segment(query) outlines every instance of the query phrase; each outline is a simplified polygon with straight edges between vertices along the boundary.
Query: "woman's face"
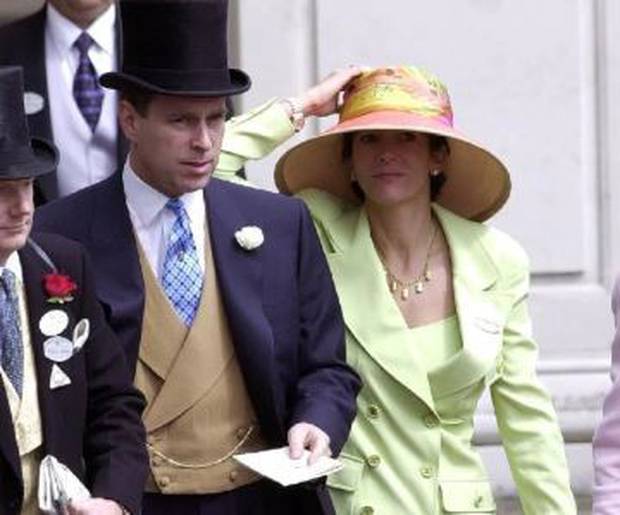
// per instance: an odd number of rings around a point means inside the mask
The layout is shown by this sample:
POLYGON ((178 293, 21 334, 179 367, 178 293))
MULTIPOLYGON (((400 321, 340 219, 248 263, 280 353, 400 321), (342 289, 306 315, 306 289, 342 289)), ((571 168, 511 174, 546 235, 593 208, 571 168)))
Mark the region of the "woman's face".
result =
POLYGON ((360 131, 354 134, 352 148, 352 167, 353 173, 368 202, 379 205, 390 206, 419 199, 430 200, 430 171, 441 166, 442 157, 431 153, 428 135, 408 131, 388 130, 377 130, 375 131, 360 131))

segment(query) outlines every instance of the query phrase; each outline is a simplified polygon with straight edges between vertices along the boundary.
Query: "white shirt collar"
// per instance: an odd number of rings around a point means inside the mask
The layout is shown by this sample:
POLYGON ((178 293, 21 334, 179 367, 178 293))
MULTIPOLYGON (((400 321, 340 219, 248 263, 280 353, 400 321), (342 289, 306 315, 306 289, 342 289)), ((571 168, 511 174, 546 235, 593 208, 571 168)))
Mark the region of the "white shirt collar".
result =
MULTIPOLYGON (((135 228, 149 227, 162 212, 169 198, 149 185, 140 178, 131 167, 127 158, 123 172, 123 185, 128 205, 135 215, 140 226, 135 228)), ((202 190, 198 190, 183 195, 179 198, 183 203, 189 217, 192 221, 204 219, 204 195, 202 190)))
MULTIPOLYGON (((133 171, 127 159, 125 164, 122 177, 127 206, 134 231, 153 271, 161 280, 169 235, 176 218, 175 214, 165 207, 169 198, 146 183, 133 171)), ((199 264, 204 272, 205 266, 204 254, 206 235, 206 208, 203 189, 182 195, 180 199, 189 217, 190 227, 198 253, 199 264)))
MULTIPOLYGON (((48 2, 47 7, 46 29, 53 43, 63 54, 71 51, 73 45, 83 30, 65 17, 48 2)), ((100 15, 86 30, 93 39, 98 47, 109 55, 113 55, 115 46, 115 32, 114 28, 116 16, 116 10, 115 3, 112 3, 109 8, 100 15)))

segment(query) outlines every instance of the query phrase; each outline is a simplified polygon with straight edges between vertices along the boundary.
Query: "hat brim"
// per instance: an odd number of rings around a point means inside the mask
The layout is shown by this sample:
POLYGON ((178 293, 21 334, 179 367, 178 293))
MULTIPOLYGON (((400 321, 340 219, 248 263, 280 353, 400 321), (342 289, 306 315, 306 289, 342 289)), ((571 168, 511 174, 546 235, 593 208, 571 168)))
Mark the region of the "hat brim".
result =
MULTIPOLYGON (((222 87, 209 88, 202 85, 196 87, 192 86, 186 86, 180 89, 179 84, 183 84, 182 76, 175 74, 171 81, 175 86, 167 87, 153 83, 131 74, 120 72, 109 72, 102 75, 99 80, 101 85, 109 89, 122 90, 136 88, 152 93, 156 94, 180 96, 209 97, 215 97, 228 96, 240 94, 248 90, 251 86, 251 78, 244 72, 237 69, 229 69, 229 85, 222 87)), ((204 84, 209 84, 205 79, 204 84)))
POLYGON ((496 156, 482 146, 452 128, 436 122, 432 119, 398 111, 376 111, 341 123, 319 135, 292 147, 277 162, 275 172, 275 184, 282 193, 291 194, 310 188, 321 189, 351 202, 360 202, 352 188, 349 175, 342 157, 343 134, 364 130, 404 130, 444 136, 449 142, 450 152, 442 169, 447 178, 435 202, 463 217, 477 221, 483 221, 489 218, 501 208, 510 194, 511 184, 508 170, 496 156))
POLYGON ((45 140, 37 138, 31 138, 32 158, 26 161, 3 166, 0 171, 0 180, 13 180, 38 177, 52 172, 56 169, 58 162, 58 152, 55 146, 51 143, 45 140))

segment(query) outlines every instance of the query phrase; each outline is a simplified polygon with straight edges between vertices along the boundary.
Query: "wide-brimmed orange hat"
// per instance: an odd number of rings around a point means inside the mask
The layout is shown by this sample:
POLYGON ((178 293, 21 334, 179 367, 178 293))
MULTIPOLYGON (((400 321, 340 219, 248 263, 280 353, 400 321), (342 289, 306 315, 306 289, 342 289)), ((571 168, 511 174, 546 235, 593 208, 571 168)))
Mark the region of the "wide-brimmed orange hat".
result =
POLYGON ((405 130, 437 135, 447 138, 450 150, 449 155, 442 167, 446 180, 436 200, 441 205, 465 218, 480 221, 486 220, 499 210, 508 198, 511 185, 508 171, 499 159, 483 146, 453 128, 452 110, 447 89, 439 79, 425 70, 410 65, 375 69, 365 72, 352 81, 346 91, 338 123, 332 128, 289 149, 278 161, 275 172, 276 185, 282 193, 292 194, 308 188, 319 188, 351 202, 360 202, 351 186, 350 175, 342 156, 343 134, 364 130, 405 130))

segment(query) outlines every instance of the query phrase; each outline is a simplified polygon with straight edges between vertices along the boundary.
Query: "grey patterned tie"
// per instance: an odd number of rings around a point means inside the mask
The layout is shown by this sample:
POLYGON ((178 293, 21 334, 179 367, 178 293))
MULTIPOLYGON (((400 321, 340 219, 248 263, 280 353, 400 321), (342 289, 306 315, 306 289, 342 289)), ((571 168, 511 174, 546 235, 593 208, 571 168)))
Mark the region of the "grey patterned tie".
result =
POLYGON ((0 363, 5 373, 13 385, 19 396, 21 397, 23 380, 23 348, 15 275, 9 270, 5 268, 0 276, 0 363))

